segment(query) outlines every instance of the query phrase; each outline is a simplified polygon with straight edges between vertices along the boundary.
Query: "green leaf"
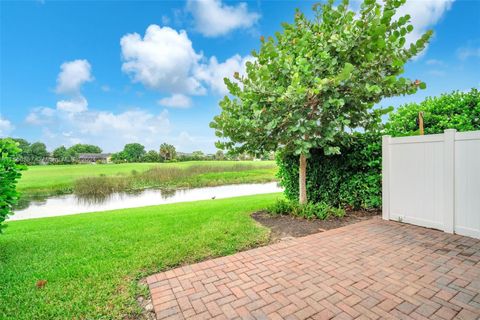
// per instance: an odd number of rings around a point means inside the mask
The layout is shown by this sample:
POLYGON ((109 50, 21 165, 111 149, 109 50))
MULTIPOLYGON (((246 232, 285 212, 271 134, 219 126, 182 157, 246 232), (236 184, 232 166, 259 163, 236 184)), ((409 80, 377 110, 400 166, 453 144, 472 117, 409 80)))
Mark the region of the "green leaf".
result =
POLYGON ((331 0, 314 7, 313 14, 296 13, 292 23, 285 23, 274 39, 270 38, 262 42, 255 61, 249 64, 245 75, 227 85, 231 99, 224 99, 221 103, 221 115, 213 119, 212 126, 228 148, 233 151, 239 150, 254 153, 283 149, 287 152, 303 152, 316 146, 326 153, 331 154, 345 144, 345 126, 364 129, 377 128, 381 120, 382 113, 374 111, 373 106, 383 98, 414 93, 417 88, 411 85, 413 81, 401 77, 406 62, 423 49, 432 35, 428 31, 412 46, 406 51, 404 34, 411 30, 408 14, 397 20, 391 17, 397 17, 404 0, 386 0, 385 13, 375 0, 364 0, 359 16, 349 11, 346 3, 337 8, 338 2, 331 0))
POLYGON ((347 62, 344 66, 337 79, 340 81, 343 81, 347 79, 351 76, 352 71, 354 70, 354 66, 351 64, 347 62))

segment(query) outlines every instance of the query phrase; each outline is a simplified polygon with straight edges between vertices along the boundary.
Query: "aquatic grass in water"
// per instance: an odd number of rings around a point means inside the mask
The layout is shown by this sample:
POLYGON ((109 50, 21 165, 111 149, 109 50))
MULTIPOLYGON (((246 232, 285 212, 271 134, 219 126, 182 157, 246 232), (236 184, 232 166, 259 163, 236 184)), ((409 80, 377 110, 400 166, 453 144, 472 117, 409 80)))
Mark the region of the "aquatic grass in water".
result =
MULTIPOLYGON (((100 197, 109 195, 116 192, 146 188, 151 187, 168 187, 181 186, 186 187, 197 186, 198 182, 194 178, 204 174, 228 172, 241 172, 257 170, 271 170, 277 167, 273 164, 260 165, 246 164, 237 164, 217 165, 194 165, 185 168, 173 167, 156 167, 140 173, 132 169, 131 175, 86 177, 76 180, 74 186, 74 193, 79 196, 93 196, 100 197)), ((210 185, 223 184, 224 180, 218 181, 212 178, 202 182, 202 185, 210 185)))
POLYGON ((70 195, 66 195, 51 197, 40 202, 34 201, 22 210, 16 210, 10 221, 47 217, 59 216, 91 212, 139 207, 191 201, 218 199, 248 195, 281 192, 282 190, 275 181, 268 183, 241 184, 229 185, 220 185, 212 187, 207 187, 183 189, 171 189, 167 188, 155 189, 139 189, 132 191, 114 193, 104 196, 98 196, 90 195, 86 196, 70 195))
MULTIPOLYGON (((264 169, 239 172, 221 173, 213 173, 200 175, 195 178, 197 181, 193 182, 193 187, 198 187, 207 186, 203 183, 208 179, 212 179, 211 175, 218 175, 213 180, 212 184, 206 184, 212 186, 221 184, 217 177, 225 175, 226 184, 269 182, 275 180, 276 166, 274 161, 265 161, 259 162, 255 161, 188 161, 186 162, 164 163, 128 163, 95 165, 87 164, 59 165, 49 165, 29 166, 27 170, 23 172, 17 187, 21 194, 21 197, 48 196, 73 193, 75 180, 86 177, 97 177, 102 174, 106 176, 130 176, 133 169, 138 173, 142 173, 149 169, 156 167, 161 167, 165 168, 172 167, 185 168, 196 165, 217 166, 221 167, 226 166, 231 166, 237 163, 258 166, 273 165, 273 169, 264 169)), ((189 187, 188 183, 183 185, 172 185, 171 188, 185 187, 189 187)))
POLYGON ((79 179, 75 182, 74 189, 75 194, 83 196, 91 196, 102 197, 110 195, 112 193, 127 190, 131 187, 131 178, 122 176, 116 177, 99 176, 97 177, 87 177, 79 179))
POLYGON ((250 164, 233 164, 231 165, 218 166, 216 165, 194 165, 187 168, 164 168, 158 167, 150 169, 142 173, 138 178, 139 181, 150 183, 158 183, 162 184, 166 182, 183 180, 184 179, 203 174, 210 173, 233 172, 237 172, 262 169, 271 169, 275 167, 274 165, 255 166, 250 164))

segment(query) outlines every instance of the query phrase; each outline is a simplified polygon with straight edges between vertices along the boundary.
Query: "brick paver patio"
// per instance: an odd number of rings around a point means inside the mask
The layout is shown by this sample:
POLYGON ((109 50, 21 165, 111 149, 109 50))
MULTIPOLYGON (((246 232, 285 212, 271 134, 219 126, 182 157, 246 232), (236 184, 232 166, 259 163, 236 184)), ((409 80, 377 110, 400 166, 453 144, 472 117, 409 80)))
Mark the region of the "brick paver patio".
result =
POLYGON ((321 233, 291 240, 180 268, 150 276, 148 280, 157 318, 182 319, 188 318, 209 319, 432 319, 480 319, 480 240, 395 222, 374 219, 321 233))

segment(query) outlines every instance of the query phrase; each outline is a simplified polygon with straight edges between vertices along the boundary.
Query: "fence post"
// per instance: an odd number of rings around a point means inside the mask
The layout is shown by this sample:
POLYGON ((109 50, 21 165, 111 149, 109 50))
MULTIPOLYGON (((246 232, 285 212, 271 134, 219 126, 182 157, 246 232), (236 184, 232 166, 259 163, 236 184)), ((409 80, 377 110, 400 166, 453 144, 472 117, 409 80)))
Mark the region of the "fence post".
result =
POLYGON ((385 220, 389 220, 390 216, 390 163, 391 135, 386 135, 382 137, 382 218, 385 220))
POLYGON ((444 231, 448 233, 454 233, 455 205, 455 137, 456 129, 448 129, 444 131, 444 217, 443 215, 444 223, 444 231))

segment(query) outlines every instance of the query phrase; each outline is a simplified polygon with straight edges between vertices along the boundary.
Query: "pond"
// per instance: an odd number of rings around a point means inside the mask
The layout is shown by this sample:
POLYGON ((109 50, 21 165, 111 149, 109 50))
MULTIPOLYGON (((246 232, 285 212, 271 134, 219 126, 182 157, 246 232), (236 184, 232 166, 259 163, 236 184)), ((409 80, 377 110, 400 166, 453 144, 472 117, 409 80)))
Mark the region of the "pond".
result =
POLYGON ((28 201, 21 209, 15 210, 15 214, 9 218, 10 221, 46 217, 60 216, 91 212, 165 204, 191 201, 226 198, 239 196, 270 193, 284 191, 275 181, 270 183, 256 184, 243 184, 187 189, 166 190, 150 189, 134 192, 129 192, 115 193, 103 198, 81 197, 72 194, 66 195, 49 197, 44 199, 28 201))

